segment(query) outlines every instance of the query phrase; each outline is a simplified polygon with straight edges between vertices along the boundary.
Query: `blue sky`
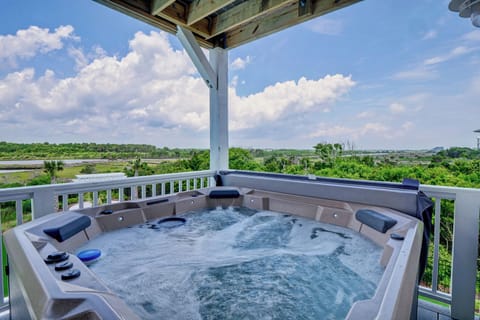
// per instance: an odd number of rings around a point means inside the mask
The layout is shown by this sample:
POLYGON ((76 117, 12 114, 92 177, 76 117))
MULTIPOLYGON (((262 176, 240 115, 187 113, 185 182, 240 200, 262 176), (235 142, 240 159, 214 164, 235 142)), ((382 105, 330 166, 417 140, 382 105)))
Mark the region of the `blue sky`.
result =
MULTIPOLYGON (((447 0, 424 0, 400 2, 391 0, 365 0, 347 8, 299 25, 230 51, 230 146, 308 149, 319 142, 348 142, 358 149, 423 149, 438 146, 475 146, 474 129, 480 129, 480 29, 449 11, 447 0)), ((89 0, 65 1, 25 1, 3 0, 0 16, 0 140, 16 142, 81 142, 142 143, 173 147, 208 147, 208 91, 176 38, 89 0)))

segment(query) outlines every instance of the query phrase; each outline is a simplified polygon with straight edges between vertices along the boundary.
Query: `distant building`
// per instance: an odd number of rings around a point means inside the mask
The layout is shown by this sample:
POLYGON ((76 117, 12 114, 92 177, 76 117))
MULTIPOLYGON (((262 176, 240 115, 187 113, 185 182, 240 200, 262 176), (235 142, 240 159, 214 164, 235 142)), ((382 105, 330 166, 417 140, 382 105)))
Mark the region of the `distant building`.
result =
POLYGON ((98 182, 115 180, 124 179, 127 177, 124 173, 104 173, 102 174, 80 174, 76 175, 76 179, 73 179, 73 182, 98 182))

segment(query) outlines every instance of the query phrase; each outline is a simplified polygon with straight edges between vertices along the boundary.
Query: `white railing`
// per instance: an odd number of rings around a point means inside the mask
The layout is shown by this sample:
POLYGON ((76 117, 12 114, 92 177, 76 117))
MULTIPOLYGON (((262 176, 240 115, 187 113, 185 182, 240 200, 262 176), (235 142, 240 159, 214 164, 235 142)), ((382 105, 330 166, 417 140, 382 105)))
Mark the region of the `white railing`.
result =
MULTIPOLYGON (((431 288, 420 287, 421 294, 451 305, 451 317, 457 319, 474 319, 474 313, 478 250, 479 215, 480 211, 480 189, 471 189, 422 185, 420 189, 435 200, 435 222, 434 235, 432 243, 433 249, 432 284, 431 288), (442 218, 441 203, 442 199, 454 201, 453 247, 452 251, 450 293, 442 292, 438 285, 440 224, 442 218)), ((0 213, 2 207, 2 203, 15 201, 16 220, 17 224, 23 223, 24 201, 30 201, 31 207, 32 219, 38 218, 44 215, 61 210, 65 211, 69 209, 68 198, 72 195, 78 199, 78 205, 81 209, 85 204, 85 194, 89 194, 93 206, 100 205, 100 193, 105 196, 104 203, 134 199, 141 199, 212 186, 214 178, 215 171, 199 171, 193 172, 137 177, 109 181, 61 184, 4 189, 0 189, 0 213)), ((4 287, 2 276, 0 278, 0 289, 4 287)), ((2 249, 0 245, 0 264, 2 257, 2 249)))
POLYGON ((419 189, 435 200, 434 217, 434 235, 432 243, 433 249, 432 282, 431 288, 420 287, 420 294, 450 305, 451 317, 455 319, 474 319, 477 272, 478 245, 480 203, 480 189, 472 189, 422 185, 419 189), (453 242, 451 268, 450 293, 443 292, 439 285, 440 237, 440 229, 442 222, 442 218, 445 219, 445 212, 442 216, 442 200, 454 201, 453 242))
MULTIPOLYGON (((91 206, 96 206, 113 203, 112 201, 121 201, 141 199, 209 187, 214 185, 214 179, 215 171, 202 171, 156 175, 118 179, 108 181, 71 183, 25 187, 0 189, 0 229, 2 206, 7 202, 15 202, 16 225, 22 224, 25 211, 24 203, 31 204, 31 220, 53 212, 69 210, 68 198, 74 196, 79 208, 86 206, 85 199, 87 194, 91 201, 91 206), (101 204, 99 195, 106 196, 101 204)), ((0 245, 0 266, 3 266, 3 247, 0 245)), ((6 306, 8 300, 0 298, 0 309, 6 306)), ((4 291, 3 277, 0 276, 0 290, 4 291)))

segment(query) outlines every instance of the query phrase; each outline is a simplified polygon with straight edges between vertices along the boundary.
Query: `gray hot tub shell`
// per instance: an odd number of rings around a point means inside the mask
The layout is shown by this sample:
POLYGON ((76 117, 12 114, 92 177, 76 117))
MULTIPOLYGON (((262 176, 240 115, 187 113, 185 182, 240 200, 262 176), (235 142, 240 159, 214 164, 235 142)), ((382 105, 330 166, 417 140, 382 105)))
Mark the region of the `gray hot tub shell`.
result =
MULTIPOLYGON (((268 190, 265 179, 246 179, 232 176, 223 181, 237 186, 238 196, 209 197, 210 189, 182 193, 162 198, 128 202, 64 213, 54 213, 8 231, 5 235, 5 243, 9 258, 11 316, 15 319, 138 319, 131 309, 73 254, 68 258, 81 273, 81 277, 65 281, 61 279, 61 272, 55 271, 54 264, 45 264, 44 259, 53 251, 73 252, 79 247, 102 233, 172 215, 203 208, 222 206, 243 206, 255 209, 283 212, 349 228, 363 234, 384 248, 380 264, 386 267, 383 276, 372 299, 355 302, 346 319, 409 319, 415 305, 419 255, 422 242, 423 223, 412 216, 390 208, 358 202, 358 193, 353 197, 356 202, 313 196, 334 190, 308 181, 297 181, 293 183, 270 184, 276 190, 268 190), (82 216, 89 217, 91 224, 62 243, 44 233, 44 229, 63 225, 82 216), (356 219, 355 212, 363 209, 373 210, 395 220, 396 224, 383 234, 356 219), (402 236, 403 240, 391 239, 392 232, 402 236), (251 188, 260 185, 263 189, 251 188)), ((397 201, 407 210, 409 205, 405 200, 413 197, 413 192, 403 192, 400 197, 403 201, 397 201)), ((216 190, 232 190, 232 186, 227 186, 216 190)), ((385 196, 390 190, 382 190, 378 194, 385 196)), ((399 194, 388 194, 391 198, 399 194)), ((369 190, 368 197, 373 195, 369 190)))

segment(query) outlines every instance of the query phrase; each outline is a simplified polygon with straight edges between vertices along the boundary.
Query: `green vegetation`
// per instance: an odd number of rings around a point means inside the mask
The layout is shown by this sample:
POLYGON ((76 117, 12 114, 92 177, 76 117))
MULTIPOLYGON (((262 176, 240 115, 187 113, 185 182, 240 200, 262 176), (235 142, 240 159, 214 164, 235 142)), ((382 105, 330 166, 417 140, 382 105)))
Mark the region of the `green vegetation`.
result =
POLYGON ((58 171, 62 171, 64 167, 64 163, 60 159, 60 161, 55 160, 53 161, 44 161, 44 172, 49 176, 51 185, 56 183, 57 175, 58 171))
MULTIPOLYGON (((342 144, 319 143, 310 150, 273 150, 230 148, 229 153, 229 165, 231 169, 272 172, 301 175, 312 174, 320 176, 367 180, 400 182, 405 178, 417 179, 423 184, 480 188, 480 151, 467 148, 452 148, 435 153, 424 151, 386 151, 370 152, 346 150, 342 144)), ((74 165, 64 165, 62 161, 44 161, 45 172, 40 168, 35 168, 31 171, 0 174, 0 188, 6 188, 30 185, 48 184, 56 181, 61 183, 70 181, 77 174, 123 172, 128 176, 137 176, 190 171, 205 170, 209 168, 209 151, 198 149, 172 149, 143 145, 83 144, 30 144, 26 145, 0 142, 0 158, 21 160, 39 158, 62 159, 82 158, 87 159, 125 159, 96 163, 92 162, 74 165)), ((443 200, 441 204, 442 212, 439 271, 439 289, 448 292, 450 283, 451 255, 454 205, 452 201, 443 200)), ((15 202, 1 204, 3 228, 8 228, 15 225, 15 202)), ((425 285, 431 285, 432 270, 430 266, 426 271, 423 280, 425 285)), ((31 206, 30 201, 24 201, 25 220, 30 219, 31 206)), ((78 199, 73 196, 68 198, 68 203, 76 203, 78 199)), ((106 198, 106 194, 99 193, 100 202, 106 198)), ((113 197, 118 195, 113 191, 113 197)))
POLYGON ((18 160, 41 159, 128 159, 137 157, 158 159, 188 157, 192 149, 170 149, 166 147, 160 148, 151 145, 139 144, 107 144, 85 143, 67 143, 61 144, 39 143, 25 144, 4 142, 0 142, 0 160, 18 160))

